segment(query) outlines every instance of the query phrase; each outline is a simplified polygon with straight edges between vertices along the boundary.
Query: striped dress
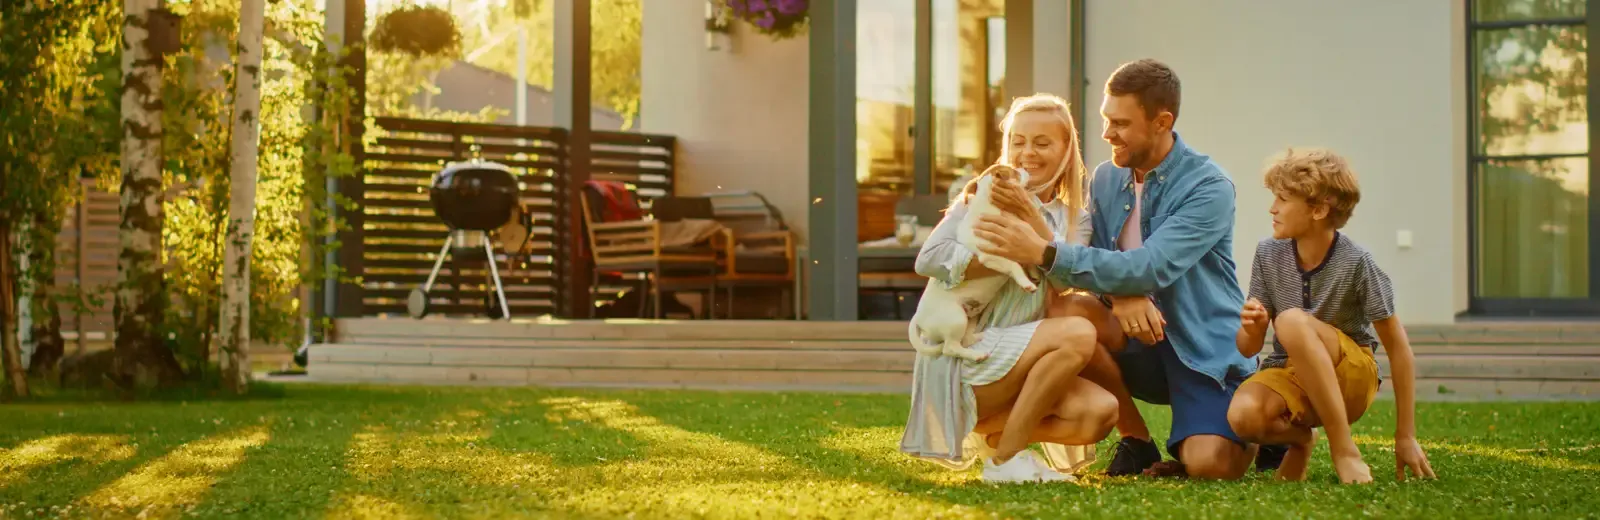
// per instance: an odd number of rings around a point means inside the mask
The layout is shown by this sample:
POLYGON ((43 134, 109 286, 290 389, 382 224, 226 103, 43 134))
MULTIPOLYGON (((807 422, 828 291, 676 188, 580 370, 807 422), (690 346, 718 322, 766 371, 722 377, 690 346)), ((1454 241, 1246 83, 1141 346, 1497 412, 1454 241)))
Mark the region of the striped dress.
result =
MULTIPOLYGON (((947 356, 935 357, 916 355, 912 393, 912 409, 901 445, 902 452, 956 469, 964 469, 974 462, 975 449, 981 440, 971 432, 977 422, 975 398, 971 387, 993 383, 1010 371, 1020 357, 1046 313, 1047 293, 1065 290, 1042 282, 1047 287, 1030 294, 1013 283, 1006 283, 977 321, 984 337, 970 348, 990 354, 984 362, 966 363, 947 356)), ((962 284, 968 266, 977 255, 957 240, 957 229, 968 211, 964 203, 958 203, 951 207, 924 244, 916 260, 916 272, 948 288, 962 284)), ((1093 461, 1092 452, 1081 447, 1047 446, 1045 451, 1052 465, 1059 471, 1074 471, 1093 461)), ((1067 231, 1069 207, 1057 200, 1042 204, 1040 209, 1057 242, 1068 242, 1067 231)), ((1087 245, 1090 237, 1090 214, 1080 210, 1069 242, 1087 245)), ((1028 266, 1035 279, 1045 280, 1036 267, 1028 266)))

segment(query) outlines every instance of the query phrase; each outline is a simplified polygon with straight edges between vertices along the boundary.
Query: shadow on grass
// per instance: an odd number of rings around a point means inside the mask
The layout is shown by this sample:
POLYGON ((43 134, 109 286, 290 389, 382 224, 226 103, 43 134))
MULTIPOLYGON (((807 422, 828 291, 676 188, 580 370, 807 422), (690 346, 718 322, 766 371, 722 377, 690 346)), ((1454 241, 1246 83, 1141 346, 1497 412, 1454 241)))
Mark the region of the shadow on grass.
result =
POLYGON ((350 402, 336 408, 303 410, 291 416, 280 416, 272 422, 270 441, 249 451, 243 462, 217 484, 210 494, 191 513, 202 516, 251 516, 267 518, 313 518, 323 513, 333 499, 335 490, 348 484, 350 478, 347 453, 353 437, 363 424, 380 423, 401 413, 401 409, 391 405, 350 402))
MULTIPOLYGON (((130 419, 116 424, 93 424, 70 427, 74 435, 104 440, 95 443, 101 450, 61 452, 46 463, 23 468, 6 467, 6 472, 15 471, 0 488, 0 504, 23 504, 20 507, 70 504, 119 479, 145 464, 163 457, 185 445, 217 433, 220 428, 216 425, 206 425, 196 428, 181 429, 162 428, 147 421, 134 421, 130 419)), ((16 443, 6 442, 13 447, 5 454, 7 466, 19 456, 19 449, 37 445, 25 441, 16 443)), ((87 447, 81 444, 75 446, 69 443, 59 447, 66 449, 87 447)), ((67 435, 62 432, 47 435, 67 435)))
POLYGON ((568 407, 552 407, 549 400, 567 395, 540 392, 535 399, 528 396, 507 397, 503 399, 488 398, 490 414, 491 432, 484 445, 509 453, 536 453, 548 458, 553 465, 569 468, 595 466, 618 461, 639 460, 647 456, 649 444, 627 430, 604 427, 568 407))

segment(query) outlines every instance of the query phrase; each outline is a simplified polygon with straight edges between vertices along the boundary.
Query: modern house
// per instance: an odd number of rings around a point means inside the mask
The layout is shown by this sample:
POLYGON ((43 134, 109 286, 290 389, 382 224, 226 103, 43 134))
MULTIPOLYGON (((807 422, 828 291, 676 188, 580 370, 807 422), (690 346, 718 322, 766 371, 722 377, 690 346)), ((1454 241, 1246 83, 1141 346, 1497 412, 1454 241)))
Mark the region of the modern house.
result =
MULTIPOLYGON (((803 321, 675 321, 520 319, 508 321, 341 316, 338 337, 312 351, 312 377, 350 380, 904 391, 912 372, 903 323, 862 320, 863 314, 884 313, 875 293, 922 286, 909 272, 917 238, 898 243, 897 214, 915 215, 923 228, 932 225, 953 181, 996 160, 999 118, 1013 96, 1051 92, 1074 101, 1086 159, 1093 166, 1109 157, 1098 112, 1105 80, 1120 64, 1143 58, 1161 59, 1178 71, 1184 94, 1176 129, 1190 146, 1209 155, 1235 179, 1237 200, 1234 254, 1241 279, 1248 277, 1256 243, 1270 233, 1269 196, 1260 179, 1266 160, 1292 146, 1327 146, 1350 158, 1361 180, 1363 201, 1344 231, 1373 252, 1398 289, 1398 311, 1416 348, 1420 388, 1439 395, 1593 398, 1600 390, 1600 262, 1595 259, 1596 199, 1592 197, 1591 74, 1585 30, 1596 10, 1585 0, 1275 0, 810 0, 807 30, 794 38, 774 39, 741 22, 727 36, 708 30, 708 0, 643 0, 641 138, 669 144, 671 190, 680 196, 722 191, 760 191, 798 235, 803 321)), ((565 127, 585 108, 585 11, 592 0, 556 0, 554 126, 565 127)), ((902 312, 914 293, 889 293, 890 306, 902 312)))
MULTIPOLYGON (((1591 185, 1587 50, 1588 2, 1318 0, 1186 2, 1155 0, 813 0, 808 37, 777 41, 737 23, 729 46, 708 50, 701 0, 644 1, 643 130, 678 136, 682 192, 700 192, 717 186, 765 192, 794 222, 814 259, 852 257, 858 223, 869 219, 848 204, 885 191, 898 196, 938 195, 966 167, 981 169, 997 155, 995 125, 1012 96, 1049 91, 1076 101, 1090 167, 1109 157, 1097 112, 1106 77, 1122 62, 1158 58, 1176 69, 1185 89, 1177 130, 1191 146, 1210 155, 1234 177, 1238 192, 1235 257, 1246 278, 1256 241, 1269 234, 1268 195, 1259 177, 1266 158, 1291 146, 1327 146, 1347 155, 1359 173, 1364 199, 1345 231, 1372 251, 1397 284, 1400 312, 1409 322, 1443 324, 1468 316, 1600 315, 1600 294, 1591 185), (1551 3, 1550 13, 1530 10, 1551 3)), ((811 319, 854 319, 852 264, 813 263, 808 279, 811 319)))

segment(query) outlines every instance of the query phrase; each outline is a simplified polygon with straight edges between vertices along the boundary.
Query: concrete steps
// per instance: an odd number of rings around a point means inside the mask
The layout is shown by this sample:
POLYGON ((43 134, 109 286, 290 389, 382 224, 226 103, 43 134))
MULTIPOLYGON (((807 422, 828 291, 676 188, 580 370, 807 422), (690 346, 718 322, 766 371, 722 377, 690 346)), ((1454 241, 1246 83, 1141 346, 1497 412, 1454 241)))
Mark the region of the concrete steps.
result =
MULTIPOLYGON (((904 392, 910 383, 913 358, 902 322, 711 321, 605 321, 424 319, 420 320, 365 318, 339 321, 336 343, 312 347, 308 371, 312 379, 323 381, 472 384, 656 387, 904 392)), ((1600 324, 1512 324, 1501 327, 1474 324, 1465 326, 1417 327, 1410 332, 1417 358, 1419 399, 1493 398, 1600 398, 1600 324)), ((1385 391, 1392 391, 1386 356, 1380 355, 1380 365, 1386 376, 1385 391)))

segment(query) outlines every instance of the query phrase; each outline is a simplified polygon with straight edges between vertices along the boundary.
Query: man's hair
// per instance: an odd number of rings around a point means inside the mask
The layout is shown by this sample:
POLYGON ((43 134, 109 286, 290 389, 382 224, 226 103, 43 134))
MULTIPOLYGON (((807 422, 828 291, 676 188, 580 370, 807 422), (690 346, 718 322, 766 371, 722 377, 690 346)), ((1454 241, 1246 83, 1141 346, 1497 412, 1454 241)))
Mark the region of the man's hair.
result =
POLYGON ((1334 229, 1341 229, 1347 223, 1360 199, 1360 191, 1356 177, 1345 158, 1327 149, 1315 148, 1301 150, 1290 149, 1273 160, 1265 170, 1264 185, 1275 194, 1286 194, 1303 198, 1311 205, 1326 205, 1329 209, 1328 219, 1334 229))
POLYGON ((1162 110, 1172 113, 1176 121, 1178 115, 1181 98, 1181 85, 1175 72, 1165 64, 1152 59, 1144 59, 1123 64, 1108 79, 1106 86, 1106 93, 1113 96, 1134 95, 1145 112, 1147 119, 1152 119, 1162 110))

